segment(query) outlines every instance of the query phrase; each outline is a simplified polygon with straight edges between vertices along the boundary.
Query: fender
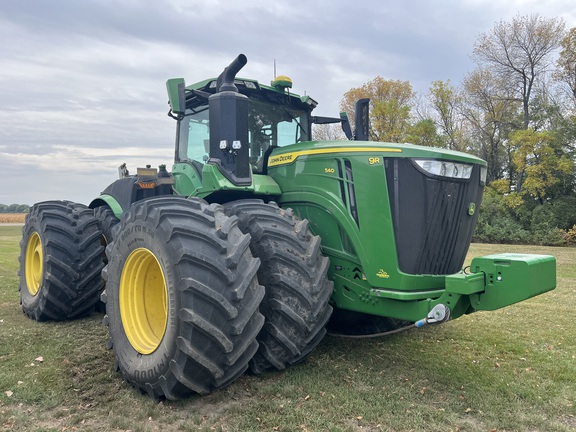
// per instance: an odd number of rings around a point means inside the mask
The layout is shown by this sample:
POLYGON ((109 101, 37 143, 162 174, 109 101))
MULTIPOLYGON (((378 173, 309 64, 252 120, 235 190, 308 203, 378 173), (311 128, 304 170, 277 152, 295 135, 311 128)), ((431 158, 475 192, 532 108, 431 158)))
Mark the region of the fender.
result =
POLYGON ((158 177, 129 176, 117 180, 112 183, 102 192, 100 197, 97 198, 90 203, 90 208, 95 208, 101 205, 108 205, 113 211, 116 217, 120 218, 123 212, 129 209, 134 202, 162 195, 169 195, 173 193, 172 188, 173 180, 169 183, 161 181, 158 177))
POLYGON ((113 196, 109 195, 102 194, 101 196, 94 200, 89 204, 89 208, 94 209, 103 205, 109 206, 112 210, 117 218, 120 218, 123 212, 121 205, 118 202, 113 196))

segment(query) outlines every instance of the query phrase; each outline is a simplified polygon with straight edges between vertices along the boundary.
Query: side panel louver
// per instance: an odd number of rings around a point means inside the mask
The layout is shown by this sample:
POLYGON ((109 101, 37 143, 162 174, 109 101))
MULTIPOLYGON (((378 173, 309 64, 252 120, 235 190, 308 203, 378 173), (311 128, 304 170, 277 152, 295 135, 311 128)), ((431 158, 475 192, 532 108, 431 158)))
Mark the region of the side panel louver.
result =
POLYGON ((357 225, 359 225, 359 221, 357 204, 354 184, 353 171, 350 160, 344 159, 345 160, 337 159, 338 174, 340 179, 340 183, 341 199, 354 219, 357 225))

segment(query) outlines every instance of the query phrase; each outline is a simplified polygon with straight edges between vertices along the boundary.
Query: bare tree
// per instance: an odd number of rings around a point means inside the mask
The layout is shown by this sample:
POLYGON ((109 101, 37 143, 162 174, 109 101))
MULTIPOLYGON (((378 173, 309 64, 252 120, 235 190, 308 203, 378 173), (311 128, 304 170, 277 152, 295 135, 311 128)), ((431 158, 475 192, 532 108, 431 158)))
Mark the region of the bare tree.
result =
POLYGON ((475 153, 487 161, 488 165, 488 182, 501 178, 506 171, 511 180, 514 176, 514 167, 512 163, 512 149, 505 145, 509 131, 520 128, 518 114, 519 101, 510 94, 506 84, 497 78, 487 69, 478 69, 464 77, 461 101, 459 108, 460 112, 467 121, 469 139, 473 144, 475 153))
POLYGON ((462 116, 458 113, 458 107, 460 103, 460 97, 456 88, 450 84, 450 81, 444 82, 439 80, 433 82, 429 92, 429 100, 436 114, 435 121, 437 127, 445 143, 445 147, 449 149, 463 151, 467 150, 463 134, 462 116))
POLYGON ((559 57, 557 61, 557 69, 554 74, 554 78, 563 85, 573 103, 573 105, 576 109, 576 28, 572 28, 561 42, 562 49, 559 57))
POLYGON ((342 130, 340 123, 333 124, 314 124, 313 127, 312 134, 313 140, 326 141, 345 140, 346 138, 342 130))
POLYGON ((564 34, 565 22, 560 18, 545 18, 536 14, 528 16, 518 16, 510 22, 501 21, 495 25, 491 32, 481 34, 474 48, 474 57, 480 66, 485 65, 497 76, 512 84, 522 103, 524 130, 528 127, 531 119, 530 112, 530 101, 536 80, 550 67, 551 55, 559 46, 564 34))

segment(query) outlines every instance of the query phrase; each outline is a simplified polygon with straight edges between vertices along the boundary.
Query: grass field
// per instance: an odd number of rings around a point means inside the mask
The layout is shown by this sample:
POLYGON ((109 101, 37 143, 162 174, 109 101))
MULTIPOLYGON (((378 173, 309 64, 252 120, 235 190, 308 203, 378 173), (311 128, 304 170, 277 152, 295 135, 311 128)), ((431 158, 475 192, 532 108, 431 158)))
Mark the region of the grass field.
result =
POLYGON ((328 336, 307 362, 284 371, 244 377, 226 389, 205 397, 191 397, 184 401, 159 403, 137 393, 113 371, 113 354, 105 349, 106 333, 98 313, 79 321, 56 323, 37 323, 23 316, 19 305, 18 282, 19 227, 0 226, 0 431, 25 431, 271 431, 576 431, 576 342, 573 327, 576 316, 576 249, 496 245, 472 245, 470 256, 510 251, 556 255, 558 262, 558 286, 556 290, 522 303, 497 311, 472 314, 439 326, 413 330, 380 339, 351 340, 328 336))

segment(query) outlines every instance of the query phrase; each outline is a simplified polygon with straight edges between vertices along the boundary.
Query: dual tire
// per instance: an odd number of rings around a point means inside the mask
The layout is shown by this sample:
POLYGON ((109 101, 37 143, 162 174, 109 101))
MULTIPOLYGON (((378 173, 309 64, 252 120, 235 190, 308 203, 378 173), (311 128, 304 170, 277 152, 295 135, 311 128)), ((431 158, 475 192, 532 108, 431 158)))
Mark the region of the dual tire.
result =
POLYGON ((333 283, 326 277, 330 261, 322 255, 320 247, 320 238, 311 234, 308 228, 308 221, 298 219, 291 209, 281 209, 274 203, 265 203, 260 200, 243 200, 231 202, 225 205, 226 212, 232 216, 237 216, 241 230, 251 235, 250 248, 253 254, 262 261, 258 271, 258 279, 265 287, 266 292, 260 308, 266 319, 264 327, 258 337, 259 350, 250 362, 250 370, 257 374, 269 369, 283 370, 288 366, 304 360, 318 345, 326 333, 325 327, 332 313, 332 308, 328 303, 333 290, 333 283))
POLYGON ((105 214, 105 209, 95 213, 83 206, 66 202, 41 203, 34 207, 25 226, 21 258, 21 292, 24 311, 34 319, 69 319, 92 311, 103 286, 99 276, 91 279, 88 266, 97 276, 106 262, 102 275, 106 285, 101 297, 107 311, 103 321, 109 330, 108 346, 114 350, 116 368, 133 385, 154 398, 180 399, 194 392, 204 394, 225 387, 249 369, 256 374, 268 369, 280 369, 303 360, 318 344, 324 335, 331 308, 328 304, 333 285, 327 278, 328 259, 321 255, 319 239, 309 232, 306 221, 299 221, 291 212, 256 200, 239 201, 223 206, 181 197, 158 197, 136 203, 117 221, 105 214), (89 233, 90 252, 77 253, 92 264, 67 267, 63 273, 85 274, 93 283, 79 288, 76 297, 82 296, 89 285, 90 299, 80 308, 62 310, 41 306, 33 297, 54 299, 48 303, 61 304, 60 296, 50 283, 47 270, 53 263, 53 236, 40 233, 64 230, 67 234, 59 250, 63 250, 89 233), (101 243, 103 228, 108 223, 114 226, 114 240, 107 244, 104 260, 101 243), (82 230, 72 221, 74 212, 82 214, 82 230))
POLYGON ((33 205, 26 218, 20 248, 19 288, 23 313, 38 321, 72 319, 87 315, 93 311, 103 287, 100 274, 104 265, 101 258, 104 249, 100 244, 101 234, 92 210, 83 205, 67 201, 48 201, 33 205))

